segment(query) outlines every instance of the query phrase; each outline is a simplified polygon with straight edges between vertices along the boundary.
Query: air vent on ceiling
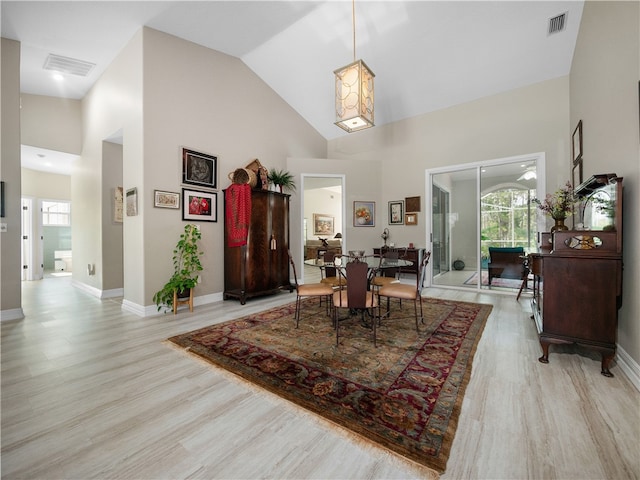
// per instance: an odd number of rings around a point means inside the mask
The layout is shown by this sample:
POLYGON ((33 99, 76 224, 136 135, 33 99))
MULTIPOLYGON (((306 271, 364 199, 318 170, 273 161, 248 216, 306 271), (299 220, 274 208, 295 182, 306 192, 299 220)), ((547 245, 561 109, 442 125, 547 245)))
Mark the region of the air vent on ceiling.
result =
POLYGON ((563 31, 565 28, 566 22, 567 12, 558 15, 553 17, 549 19, 549 23, 548 32, 549 35, 563 31))
POLYGON ((92 63, 80 60, 53 54, 49 54, 43 67, 45 70, 49 70, 86 77, 95 65, 92 63))

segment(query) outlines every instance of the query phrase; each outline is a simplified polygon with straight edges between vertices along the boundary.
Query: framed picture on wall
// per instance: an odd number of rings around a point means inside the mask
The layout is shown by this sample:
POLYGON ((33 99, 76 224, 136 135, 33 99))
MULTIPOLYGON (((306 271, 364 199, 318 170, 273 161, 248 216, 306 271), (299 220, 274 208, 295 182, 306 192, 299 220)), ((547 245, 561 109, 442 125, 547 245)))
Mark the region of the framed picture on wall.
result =
POLYGON ((354 201, 354 213, 353 222, 355 227, 371 227, 375 226, 375 202, 369 201, 354 201))
POLYGON ((114 223, 122 223, 123 221, 124 200, 123 187, 119 186, 114 188, 113 206, 114 218, 114 223))
POLYGON ((317 214, 313 213, 313 235, 334 235, 334 217, 329 215, 321 214, 317 214))
POLYGON ((405 200, 405 204, 406 212, 420 212, 421 210, 420 200, 420 196, 416 196, 414 197, 406 197, 405 200))
POLYGON ((573 133, 572 138, 572 155, 573 165, 576 165, 582 158, 583 143, 582 140, 582 120, 580 120, 576 128, 573 133))
POLYGON ((138 216, 138 208, 137 189, 136 187, 126 190, 126 216, 138 216))
POLYGON ((400 200, 401 201, 389 201, 389 225, 399 224, 398 225, 404 224, 404 201, 400 200))
POLYGON ((217 192, 210 192, 186 189, 182 189, 182 219, 187 220, 217 222, 217 192))
POLYGON ((154 190, 154 207, 162 208, 179 209, 180 207, 180 195, 179 193, 163 191, 159 190, 154 190))
POLYGON ((207 188, 217 189, 217 157, 210 155, 183 148, 182 160, 183 162, 183 183, 188 184, 196 185, 207 188))
POLYGON ((417 217, 418 217, 416 213, 406 213, 405 216, 405 224, 408 225, 417 225, 417 217))

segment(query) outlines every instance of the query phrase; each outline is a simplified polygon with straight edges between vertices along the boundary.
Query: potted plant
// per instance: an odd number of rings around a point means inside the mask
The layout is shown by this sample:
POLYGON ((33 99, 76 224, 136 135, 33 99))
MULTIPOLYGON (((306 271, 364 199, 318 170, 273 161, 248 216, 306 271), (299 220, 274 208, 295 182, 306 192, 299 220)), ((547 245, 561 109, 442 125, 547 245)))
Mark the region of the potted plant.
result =
POLYGON ((268 181, 277 186, 280 192, 282 192, 284 188, 295 192, 296 187, 294 177, 290 172, 283 170, 277 170, 273 167, 268 174, 268 181))
POLYGON ((173 261, 174 271, 172 276, 162 289, 154 294, 153 299, 157 306, 159 311, 165 305, 167 311, 173 307, 174 291, 177 292, 179 298, 183 298, 190 295, 190 290, 195 287, 198 281, 199 272, 203 270, 200 260, 200 256, 204 253, 199 250, 198 242, 201 238, 201 232, 194 224, 186 224, 183 232, 173 251, 173 261))

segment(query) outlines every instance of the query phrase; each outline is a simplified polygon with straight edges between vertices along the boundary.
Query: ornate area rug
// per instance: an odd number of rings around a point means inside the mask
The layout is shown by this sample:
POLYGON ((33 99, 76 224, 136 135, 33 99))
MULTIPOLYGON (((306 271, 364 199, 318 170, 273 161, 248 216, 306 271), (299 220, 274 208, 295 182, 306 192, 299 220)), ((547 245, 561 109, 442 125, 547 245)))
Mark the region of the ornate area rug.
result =
POLYGON ((173 337, 169 341, 345 428, 424 467, 444 472, 455 432, 465 390, 470 378, 473 357, 487 319, 492 309, 491 305, 449 301, 429 298, 424 301, 425 322, 416 333, 412 302, 391 302, 391 317, 383 319, 377 333, 378 347, 374 349, 371 329, 366 327, 359 314, 348 317, 341 322, 340 346, 335 346, 335 329, 316 298, 303 301, 303 317, 297 330, 293 318, 295 306, 291 304, 173 337))

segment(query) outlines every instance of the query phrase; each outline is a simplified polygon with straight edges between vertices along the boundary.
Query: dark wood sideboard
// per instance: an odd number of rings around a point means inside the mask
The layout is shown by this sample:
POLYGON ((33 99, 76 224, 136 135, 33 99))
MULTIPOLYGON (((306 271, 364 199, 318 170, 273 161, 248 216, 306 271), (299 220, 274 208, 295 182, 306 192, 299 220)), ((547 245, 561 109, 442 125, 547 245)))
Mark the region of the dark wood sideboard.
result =
MULTIPOLYGON (((405 253, 402 258, 413 262, 411 266, 401 267, 399 272, 402 273, 418 274, 419 267, 425 253, 425 248, 420 248, 393 247, 405 253)), ((383 247, 378 247, 373 249, 374 254, 381 255, 385 252, 387 248, 383 247)))
POLYGON ((616 353, 618 311, 622 303, 622 179, 614 174, 595 175, 575 189, 583 199, 579 214, 583 216, 577 222, 591 227, 591 222, 611 222, 598 230, 569 230, 540 234, 540 251, 529 255, 529 264, 534 277, 532 308, 543 354, 538 360, 543 363, 549 363, 549 348, 551 344, 578 344, 598 351, 601 355, 601 374, 612 377, 609 366, 616 353), (599 196, 607 202, 593 200, 599 196))

